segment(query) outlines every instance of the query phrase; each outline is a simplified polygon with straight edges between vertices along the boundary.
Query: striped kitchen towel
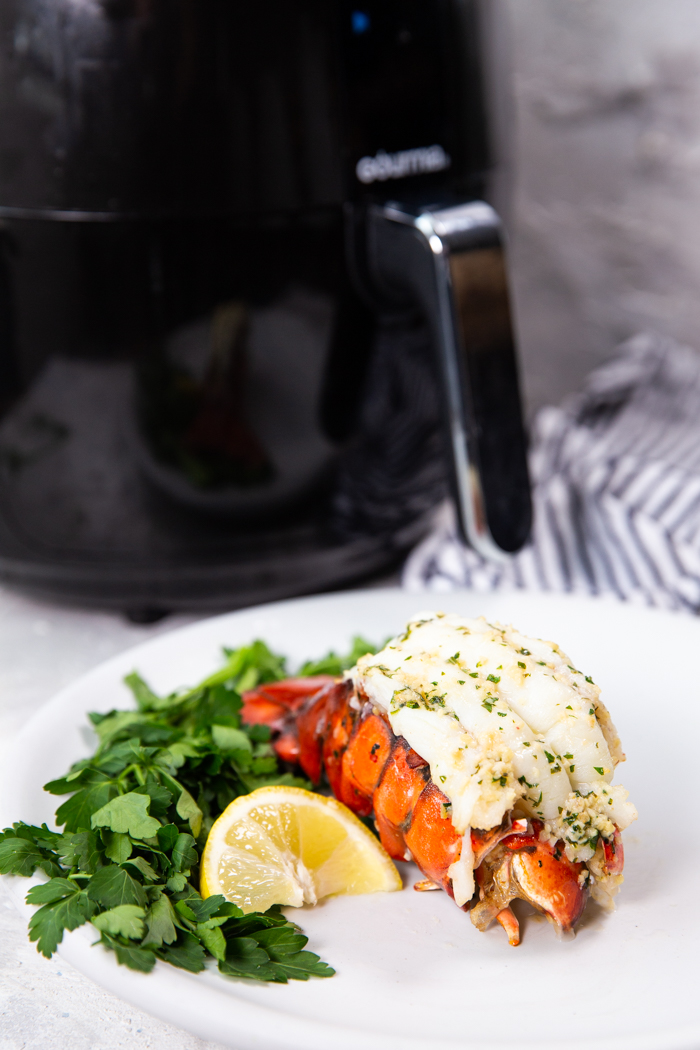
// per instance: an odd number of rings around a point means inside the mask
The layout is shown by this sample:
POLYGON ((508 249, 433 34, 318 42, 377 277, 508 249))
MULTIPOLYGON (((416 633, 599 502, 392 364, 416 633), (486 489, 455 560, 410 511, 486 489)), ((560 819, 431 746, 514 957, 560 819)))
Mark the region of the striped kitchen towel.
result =
POLYGON ((621 345, 617 356, 591 374, 582 392, 568 399, 560 408, 545 408, 536 416, 530 461, 535 513, 532 541, 505 565, 487 561, 463 545, 457 536, 453 509, 448 503, 440 507, 433 532, 412 552, 404 568, 403 583, 408 589, 443 592, 459 586, 481 590, 521 588, 595 595, 612 594, 626 600, 673 609, 700 611, 700 353, 658 335, 642 334, 621 345))

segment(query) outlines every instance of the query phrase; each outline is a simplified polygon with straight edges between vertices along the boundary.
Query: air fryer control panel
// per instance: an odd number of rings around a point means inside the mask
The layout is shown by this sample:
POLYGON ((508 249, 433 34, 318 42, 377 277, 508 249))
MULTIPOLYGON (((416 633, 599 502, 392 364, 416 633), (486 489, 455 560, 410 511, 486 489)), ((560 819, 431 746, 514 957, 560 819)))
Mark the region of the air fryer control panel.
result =
POLYGON ((478 26, 473 3, 454 4, 453 0, 343 0, 340 7, 342 50, 346 178, 347 194, 352 200, 365 197, 384 199, 419 192, 441 184, 463 192, 471 176, 483 172, 487 162, 477 41, 478 26))

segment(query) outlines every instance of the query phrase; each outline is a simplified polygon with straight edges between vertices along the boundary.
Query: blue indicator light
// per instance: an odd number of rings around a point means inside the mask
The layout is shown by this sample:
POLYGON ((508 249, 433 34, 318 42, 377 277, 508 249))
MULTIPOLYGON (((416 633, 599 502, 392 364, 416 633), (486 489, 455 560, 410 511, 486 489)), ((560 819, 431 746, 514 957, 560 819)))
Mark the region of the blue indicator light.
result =
POLYGON ((356 10, 351 13, 351 20, 352 32, 357 35, 365 34, 370 28, 370 17, 365 11, 356 10))

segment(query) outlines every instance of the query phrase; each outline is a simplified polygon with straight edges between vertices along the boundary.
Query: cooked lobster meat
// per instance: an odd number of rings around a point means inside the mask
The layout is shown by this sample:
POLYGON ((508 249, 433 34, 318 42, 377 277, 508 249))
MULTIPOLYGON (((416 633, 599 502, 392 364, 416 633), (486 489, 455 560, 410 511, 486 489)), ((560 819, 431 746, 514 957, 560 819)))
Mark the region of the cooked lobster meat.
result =
POLYGON ((285 761, 299 765, 316 785, 325 776, 334 795, 361 817, 373 816, 382 843, 394 860, 413 860, 425 876, 415 889, 443 888, 469 914, 475 926, 483 931, 496 919, 514 946, 520 942, 519 923, 509 904, 517 898, 527 901, 562 931, 573 930, 591 894, 607 905, 621 882, 624 859, 620 829, 637 815, 622 788, 609 785, 614 765, 622 756, 616 732, 592 682, 575 669, 557 647, 478 620, 423 613, 377 655, 363 657, 345 679, 289 679, 244 694, 243 720, 268 724, 275 732, 274 747, 285 761))

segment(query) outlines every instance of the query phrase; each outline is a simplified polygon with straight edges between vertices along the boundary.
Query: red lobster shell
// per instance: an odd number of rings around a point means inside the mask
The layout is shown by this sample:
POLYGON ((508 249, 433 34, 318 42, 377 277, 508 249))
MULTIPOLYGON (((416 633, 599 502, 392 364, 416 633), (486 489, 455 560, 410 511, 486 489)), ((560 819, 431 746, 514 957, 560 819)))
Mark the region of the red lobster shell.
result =
MULTIPOLYGON (((451 823, 449 801, 432 780, 429 765, 401 737, 394 734, 386 718, 355 692, 352 682, 321 676, 270 683, 243 694, 242 720, 248 724, 266 724, 273 729, 273 745, 280 759, 299 766, 316 785, 325 773, 334 796, 361 817, 373 816, 382 844, 394 860, 414 860, 426 878, 415 889, 442 889, 454 897, 448 869, 459 857, 463 840, 451 823)), ((589 893, 587 866, 567 859, 562 842, 552 844, 540 840, 541 823, 536 820, 505 818, 500 826, 487 830, 471 829, 477 892, 465 906, 476 928, 484 930, 496 919, 505 930, 512 946, 520 941, 519 923, 509 904, 518 897, 530 903, 562 931, 571 931, 583 912, 589 893)), ((619 832, 613 844, 605 843, 603 864, 606 874, 620 874, 625 861, 619 832)))

